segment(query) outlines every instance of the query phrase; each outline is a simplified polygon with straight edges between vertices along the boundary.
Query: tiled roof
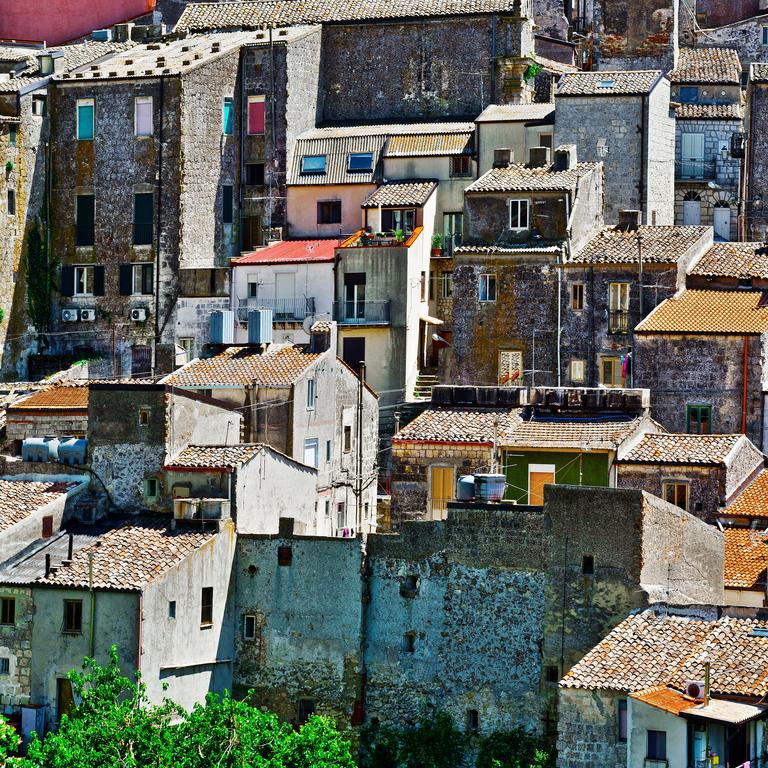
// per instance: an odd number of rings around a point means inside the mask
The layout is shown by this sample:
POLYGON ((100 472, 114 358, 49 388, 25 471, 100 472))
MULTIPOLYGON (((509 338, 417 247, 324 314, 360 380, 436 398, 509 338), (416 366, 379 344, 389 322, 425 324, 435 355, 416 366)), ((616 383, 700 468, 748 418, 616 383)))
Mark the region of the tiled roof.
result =
POLYGON ((709 277, 760 278, 768 279, 768 246, 762 242, 719 242, 714 244, 690 270, 688 274, 709 277))
POLYGON ((750 75, 750 80, 753 82, 758 82, 763 83, 768 82, 768 63, 758 63, 756 62, 751 64, 750 75))
POLYGON ((532 103, 530 104, 492 104, 485 108, 477 118, 475 122, 525 122, 554 121, 555 107, 554 103, 532 103))
POLYGON ((710 690, 714 694, 762 697, 768 693, 768 637, 752 636, 751 632, 756 628, 768 630, 768 621, 745 618, 722 617, 715 619, 656 614, 652 608, 624 620, 568 672, 561 682, 562 687, 633 692, 659 686, 671 686, 681 690, 686 680, 704 680, 704 661, 710 662, 710 690))
POLYGON ((563 76, 557 90, 557 96, 583 96, 587 95, 598 96, 637 95, 648 93, 663 76, 662 72, 658 70, 639 70, 635 71, 603 71, 570 73, 563 76))
POLYGON ((658 686, 631 694, 632 698, 667 712, 677 715, 695 705, 696 700, 678 691, 662 686, 658 686))
POLYGON ((362 208, 369 208, 403 206, 423 206, 437 187, 437 180, 426 180, 412 179, 386 182, 366 198, 361 205, 362 208))
POLYGON ((245 265, 258 264, 305 263, 312 262, 333 262, 335 255, 335 248, 341 241, 337 239, 319 239, 315 240, 285 240, 232 260, 232 265, 236 267, 245 265))
POLYGON ((215 469, 235 469, 248 461, 263 449, 263 444, 240 444, 231 446, 187 446, 177 455, 168 461, 165 468, 181 469, 185 468, 196 469, 210 468, 215 469))
POLYGON ((728 120, 739 121, 743 116, 740 104, 704 104, 682 103, 674 106, 677 119, 709 120, 707 119, 728 120))
POLYGON ((573 448, 584 450, 605 450, 614 449, 622 442, 635 433, 642 423, 642 418, 623 418, 616 416, 608 419, 594 418, 558 418, 536 417, 528 419, 521 419, 517 426, 501 440, 502 445, 510 447, 573 448))
POLYGON ((484 255, 508 255, 528 253, 560 253, 562 249, 561 243, 553 243, 544 240, 542 244, 536 243, 521 244, 516 246, 490 245, 481 245, 463 244, 454 250, 454 255, 471 255, 475 254, 484 255))
POLYGON ((194 388, 207 388, 219 386, 246 386, 250 385, 283 387, 292 385, 307 369, 321 358, 322 354, 307 353, 302 349, 291 344, 272 344, 263 355, 250 347, 231 347, 215 357, 194 360, 165 378, 164 383, 175 386, 194 388))
POLYGON ((648 434, 624 456, 620 459, 620 463, 689 464, 698 464, 721 465, 732 450, 743 436, 739 434, 723 435, 675 434, 648 434))
POLYGON ((310 330, 311 333, 329 333, 332 329, 332 321, 326 320, 317 320, 311 325, 310 330))
POLYGON ((498 168, 493 168, 488 171, 466 189, 466 193, 543 191, 571 191, 575 189, 580 178, 597 169, 601 164, 582 162, 577 164, 570 170, 556 171, 554 165, 536 167, 515 163, 506 167, 498 168))
POLYGON ((586 245, 568 261, 573 264, 625 264, 638 263, 641 251, 644 263, 675 263, 705 238, 711 238, 711 231, 709 227, 701 226, 640 226, 637 230, 629 231, 612 226, 602 228, 586 245))
POLYGON ((0 480, 0 531, 3 531, 26 518, 36 510, 60 498, 78 485, 74 482, 43 482, 19 480, 0 480))
POLYGON ((8 406, 8 412, 29 411, 71 410, 75 409, 87 411, 89 390, 87 386, 58 386, 36 392, 30 396, 15 402, 8 406))
POLYGON ((662 302, 635 328, 638 333, 691 333, 714 334, 761 334, 768 330, 768 304, 764 305, 764 293, 759 291, 713 291, 689 289, 662 302))
POLYGON ((469 131, 465 133, 408 134, 394 135, 389 138, 385 150, 385 157, 401 157, 405 158, 414 157, 440 156, 471 155, 473 151, 473 132, 469 131))
POLYGON ((334 22, 359 21, 457 15, 470 15, 511 12, 519 11, 516 0, 415 0, 411 2, 404 0, 309 0, 300 3, 290 0, 252 0, 247 2, 193 3, 187 5, 175 28, 176 32, 224 29, 256 29, 270 25, 295 25, 334 22))
POLYGON ((737 498, 729 505, 718 512, 720 517, 729 517, 768 518, 768 470, 763 470, 737 498))
POLYGON ((738 51, 726 48, 693 48, 681 47, 679 51, 678 66, 669 73, 669 78, 672 82, 681 83, 701 84, 706 83, 740 85, 741 67, 738 51))
POLYGON ((498 430, 497 438, 508 434, 519 421, 518 409, 505 408, 490 409, 478 408, 448 408, 431 408, 424 411, 395 435, 392 441, 467 443, 481 443, 491 445, 494 440, 494 430, 498 430))
POLYGON ((724 580, 725 588, 740 589, 749 589, 758 588, 765 592, 766 572, 768 565, 768 534, 760 530, 727 528, 723 531, 725 538, 724 580))

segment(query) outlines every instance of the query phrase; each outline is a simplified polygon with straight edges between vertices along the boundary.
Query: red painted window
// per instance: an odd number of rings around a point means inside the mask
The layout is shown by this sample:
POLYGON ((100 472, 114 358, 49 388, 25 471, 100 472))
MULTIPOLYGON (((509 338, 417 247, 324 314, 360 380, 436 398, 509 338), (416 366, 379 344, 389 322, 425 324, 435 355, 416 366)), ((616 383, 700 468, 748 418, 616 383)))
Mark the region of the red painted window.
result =
POLYGON ((265 133, 265 103, 263 97, 249 97, 248 104, 248 135, 261 134, 265 133))

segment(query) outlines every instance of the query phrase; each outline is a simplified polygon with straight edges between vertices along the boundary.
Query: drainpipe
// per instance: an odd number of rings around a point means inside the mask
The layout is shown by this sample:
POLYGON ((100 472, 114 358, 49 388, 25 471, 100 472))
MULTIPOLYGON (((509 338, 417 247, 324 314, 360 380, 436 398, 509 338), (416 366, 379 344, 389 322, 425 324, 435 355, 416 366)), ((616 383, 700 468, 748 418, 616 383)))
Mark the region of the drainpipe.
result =
MULTIPOLYGON (((243 47, 240 51, 240 112, 241 116, 239 158, 240 171, 238 192, 239 206, 239 227, 237 245, 238 243, 238 254, 243 251, 244 205, 244 184, 243 180, 245 175, 244 148, 248 115, 248 109, 245 91, 245 76, 247 65, 247 48, 243 47)), ((232 309, 236 311, 237 302, 234 289, 234 268, 230 285, 231 303, 232 309)))
POLYGON ((641 173, 639 187, 639 195, 640 209, 645 215, 645 221, 640 223, 649 223, 649 212, 647 203, 644 199, 646 190, 646 167, 648 154, 646 144, 647 122, 648 95, 643 95, 642 100, 641 133, 641 173))
MULTIPOLYGON (((489 101, 492 104, 496 102, 496 43, 497 21, 496 15, 493 15, 491 19, 491 93, 489 101)), ((481 84, 482 82, 482 74, 481 76, 481 84)), ((481 103, 481 111, 483 106, 481 103)))
POLYGON ((95 595, 93 587, 93 553, 89 553, 88 560, 88 565, 90 601, 90 615, 89 638, 89 656, 94 659, 94 652, 95 634, 94 630, 95 616, 95 595))
POLYGON ((562 325, 561 321, 562 309, 562 293, 563 271, 563 266, 565 259, 565 245, 564 243, 559 254, 558 275, 557 315, 557 347, 556 351, 557 363, 557 386, 561 387, 561 345, 562 325))
POLYGON ((749 342, 749 338, 746 334, 743 339, 743 365, 742 388, 742 422, 741 429, 742 433, 746 434, 747 411, 747 387, 748 365, 749 342))
MULTIPOLYGON (((160 106, 158 140, 158 182, 157 223, 155 265, 155 340, 156 344, 160 342, 160 321, 159 317, 160 307, 160 267, 161 263, 160 254, 162 221, 163 183, 163 136, 164 114, 164 86, 165 76, 160 75, 160 106)), ((153 372, 154 376, 155 358, 153 353, 153 372)))
POLYGON ((141 671, 142 640, 143 612, 143 593, 139 591, 138 596, 137 621, 137 648, 136 667, 137 671, 141 671))

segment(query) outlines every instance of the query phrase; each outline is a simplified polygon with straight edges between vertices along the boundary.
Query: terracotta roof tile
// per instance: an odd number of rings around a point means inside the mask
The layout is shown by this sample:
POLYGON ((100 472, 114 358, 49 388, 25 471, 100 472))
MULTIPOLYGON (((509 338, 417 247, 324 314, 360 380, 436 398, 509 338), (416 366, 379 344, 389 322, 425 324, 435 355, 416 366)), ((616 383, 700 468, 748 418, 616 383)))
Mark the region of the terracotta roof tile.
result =
POLYGON ((252 252, 231 261, 234 267, 253 264, 306 263, 313 262, 332 262, 335 257, 335 248, 342 241, 335 239, 299 240, 286 240, 252 252))
POLYGON ((263 449, 263 444, 239 444, 231 446, 187 446, 176 456, 167 462, 165 469, 171 468, 176 469, 191 468, 232 469, 237 468, 251 459, 263 449))
POLYGON ((697 84, 704 83, 728 84, 739 85, 741 76, 741 66, 738 53, 735 49, 721 48, 691 48, 681 47, 679 51, 677 67, 669 73, 669 78, 672 82, 697 84))
POLYGON ((689 274, 710 277, 760 278, 768 279, 768 246, 762 242, 723 242, 713 244, 704 256, 689 270, 689 274))
POLYGON ((620 459, 619 463, 687 464, 709 464, 718 465, 723 464, 727 456, 743 436, 739 434, 724 435, 670 434, 648 434, 624 456, 620 459))
POLYGON ((515 163, 503 168, 492 168, 466 189, 466 193, 546 191, 571 191, 575 189, 580 178, 598 169, 601 163, 577 163, 571 170, 556 171, 554 165, 536 167, 515 163))
POLYGON ((568 263, 575 264, 624 264, 638 263, 641 251, 644 263, 675 263, 688 254, 691 249, 706 241, 711 242, 711 231, 709 227, 701 226, 641 226, 636 230, 628 231, 611 225, 602 229, 585 244, 583 248, 570 259, 568 263))
POLYGON ((697 703, 697 700, 685 695, 679 691, 662 686, 657 686, 646 690, 631 694, 632 698, 667 712, 677 715, 684 711, 689 709, 697 703))
POLYGON ((768 82, 768 63, 760 63, 756 62, 751 64, 750 73, 750 80, 753 82, 758 82, 763 83, 768 82))
POLYGON ((508 434, 519 421, 518 409, 500 408, 493 409, 475 408, 431 408, 424 411, 395 435, 392 441, 478 443, 493 444, 495 426, 498 422, 498 438, 508 434))
POLYGON ((163 383, 175 386, 195 388, 206 388, 220 386, 245 386, 249 385, 287 387, 294 383, 307 369, 321 358, 322 354, 308 353, 291 344, 272 344, 263 355, 248 347, 231 347, 222 353, 211 358, 194 360, 166 378, 163 383))
POLYGON ((40 410, 80 410, 87 411, 88 405, 89 390, 87 386, 58 386, 36 392, 29 397, 13 402, 7 409, 10 413, 21 411, 40 410))
POLYGON ((79 484, 75 482, 42 482, 18 480, 0 480, 0 531, 3 531, 26 518, 36 510, 62 497, 79 484))
POLYGON ((718 514, 723 517, 732 516, 755 518, 768 518, 768 470, 763 470, 737 498, 728 506, 720 510, 718 514))
POLYGON ((727 528, 724 530, 725 544, 724 579, 726 588, 739 589, 749 589, 758 588, 765 593, 765 574, 768 567, 768 535, 760 530, 727 528))
POLYGON ((574 448, 584 450, 605 450, 614 449, 639 429, 644 421, 641 417, 621 417, 617 416, 606 419, 576 417, 571 419, 564 417, 553 418, 541 417, 521 419, 513 430, 500 440, 501 444, 508 447, 574 448))
POLYGON ((635 329, 637 333, 691 333, 736 335, 747 334, 761 334, 768 331, 768 306, 763 306, 764 294, 758 291, 711 291, 690 289, 664 301, 651 312, 635 329))
POLYGON ((700 120, 727 120, 738 121, 742 119, 743 115, 741 106, 737 104, 717 104, 719 105, 706 104, 682 103, 674 106, 675 112, 677 119, 683 120, 687 119, 700 120))
POLYGON ((437 180, 419 180, 413 179, 387 182, 383 184, 363 201, 361 208, 370 208, 400 206, 422 206, 427 200, 437 187, 437 180))
POLYGON ((560 81, 557 92, 557 97, 568 96, 583 96, 587 95, 598 96, 637 95, 648 93, 663 76, 662 72, 658 70, 639 70, 635 71, 604 71, 571 73, 564 75, 560 81))

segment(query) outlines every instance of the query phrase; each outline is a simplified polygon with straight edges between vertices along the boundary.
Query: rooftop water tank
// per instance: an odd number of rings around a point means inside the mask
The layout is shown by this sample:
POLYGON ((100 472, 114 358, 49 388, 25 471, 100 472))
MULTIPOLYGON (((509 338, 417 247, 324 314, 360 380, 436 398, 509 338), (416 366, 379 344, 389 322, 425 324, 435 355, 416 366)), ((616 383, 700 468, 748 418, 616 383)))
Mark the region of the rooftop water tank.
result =
POLYGON ((465 475, 459 477, 457 484, 457 501, 470 501, 474 499, 475 493, 475 478, 471 475, 465 475))
POLYGON ((506 484, 506 479, 504 474, 476 474, 474 486, 475 488, 475 500, 482 502, 491 502, 500 501, 504 496, 506 484))
POLYGON ((248 311, 248 341, 249 345, 262 344, 268 344, 272 343, 272 309, 260 308, 248 311))
POLYGON ((44 437, 35 437, 25 438, 22 444, 22 460, 32 462, 41 462, 56 461, 58 457, 59 439, 54 436, 46 436, 44 437))
POLYGON ((230 310, 217 310, 210 313, 210 342, 213 344, 234 344, 234 312, 230 310))
POLYGON ((71 437, 63 440, 58 447, 58 457, 60 462, 68 465, 77 466, 86 464, 87 450, 87 439, 71 437))

